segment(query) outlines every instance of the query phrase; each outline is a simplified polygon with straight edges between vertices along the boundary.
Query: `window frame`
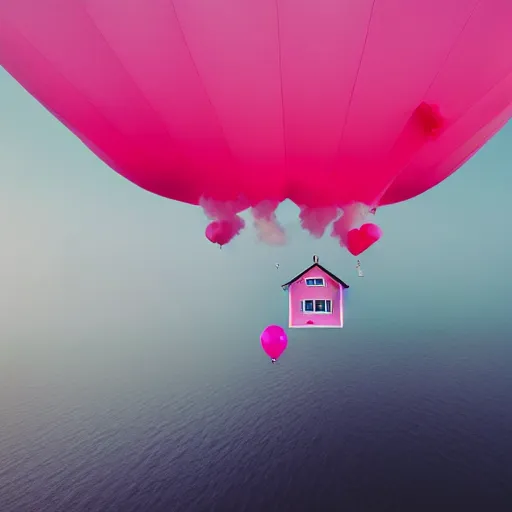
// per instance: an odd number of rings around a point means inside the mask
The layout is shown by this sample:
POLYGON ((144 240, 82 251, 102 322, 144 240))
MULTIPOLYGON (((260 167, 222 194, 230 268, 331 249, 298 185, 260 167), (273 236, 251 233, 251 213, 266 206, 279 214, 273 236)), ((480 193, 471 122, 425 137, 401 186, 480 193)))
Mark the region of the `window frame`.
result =
POLYGON ((326 282, 325 278, 320 276, 316 277, 312 277, 306 277, 304 281, 306 286, 309 287, 324 287, 326 286, 326 282), (311 280, 321 280, 322 282, 322 284, 308 284, 308 280, 309 282, 311 280))
POLYGON ((304 314, 333 314, 333 303, 332 299, 327 299, 319 298, 317 299, 304 299, 300 301, 300 312, 304 314), (323 311, 316 311, 316 301, 320 301, 324 302, 324 306, 325 310, 323 311), (305 302, 313 302, 313 311, 309 311, 305 309, 305 302), (330 311, 327 311, 327 303, 330 303, 330 311))

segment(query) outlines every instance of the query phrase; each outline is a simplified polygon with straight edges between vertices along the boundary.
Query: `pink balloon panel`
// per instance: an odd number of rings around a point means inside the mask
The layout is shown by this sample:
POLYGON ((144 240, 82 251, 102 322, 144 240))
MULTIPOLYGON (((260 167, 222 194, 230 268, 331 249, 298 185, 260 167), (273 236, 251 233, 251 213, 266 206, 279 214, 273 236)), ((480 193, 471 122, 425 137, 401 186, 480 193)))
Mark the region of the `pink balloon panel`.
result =
POLYGON ((512 111, 512 0, 463 1, 459 0, 171 0, 0 0, 0 64, 27 90, 107 164, 133 183, 164 197, 198 205, 203 197, 219 201, 240 201, 238 211, 267 200, 277 203, 288 198, 303 208, 340 207, 355 201, 374 206, 406 200, 427 190, 450 175, 508 121, 512 111))
POLYGON ((268 356, 276 361, 280 357, 287 347, 288 341, 286 333, 282 327, 275 325, 270 325, 265 328, 260 337, 261 344, 263 349, 268 356))

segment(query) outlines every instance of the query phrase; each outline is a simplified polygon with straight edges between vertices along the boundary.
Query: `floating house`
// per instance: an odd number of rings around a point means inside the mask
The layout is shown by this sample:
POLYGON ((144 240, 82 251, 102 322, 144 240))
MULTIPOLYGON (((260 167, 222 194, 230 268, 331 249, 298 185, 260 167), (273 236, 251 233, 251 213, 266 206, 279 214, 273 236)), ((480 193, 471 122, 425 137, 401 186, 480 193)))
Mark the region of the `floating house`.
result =
POLYGON ((289 301, 289 328, 307 328, 311 327, 322 328, 343 328, 343 290, 349 288, 341 279, 319 264, 318 256, 314 255, 313 264, 288 282, 282 285, 283 290, 288 291, 289 301))

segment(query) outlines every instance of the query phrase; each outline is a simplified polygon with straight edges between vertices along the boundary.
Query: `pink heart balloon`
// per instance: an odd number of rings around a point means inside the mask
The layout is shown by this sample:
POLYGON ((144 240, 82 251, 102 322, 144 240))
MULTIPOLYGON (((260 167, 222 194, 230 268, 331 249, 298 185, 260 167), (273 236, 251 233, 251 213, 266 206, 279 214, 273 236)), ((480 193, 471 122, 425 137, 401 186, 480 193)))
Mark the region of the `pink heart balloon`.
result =
POLYGON ((234 237, 238 235, 245 224, 244 220, 236 215, 230 218, 211 222, 207 227, 205 231, 205 237, 211 242, 220 245, 221 247, 231 241, 234 237))
POLYGON ((357 256, 366 250, 381 238, 382 234, 380 227, 372 223, 367 223, 362 225, 359 229, 356 228, 349 231, 347 237, 347 248, 352 255, 357 256))
POLYGON ((225 221, 215 221, 210 223, 207 227, 205 231, 205 235, 210 242, 218 244, 221 246, 226 244, 231 238, 232 234, 232 230, 229 222, 225 221))

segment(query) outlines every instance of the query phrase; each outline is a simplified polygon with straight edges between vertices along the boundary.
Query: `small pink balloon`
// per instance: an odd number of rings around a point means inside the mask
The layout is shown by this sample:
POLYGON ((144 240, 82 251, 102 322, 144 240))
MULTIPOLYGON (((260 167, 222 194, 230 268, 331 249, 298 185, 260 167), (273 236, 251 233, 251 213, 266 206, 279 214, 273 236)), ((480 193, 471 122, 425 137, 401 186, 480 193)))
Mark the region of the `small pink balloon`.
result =
POLYGON ((206 227, 205 235, 208 240, 213 243, 219 244, 220 246, 224 245, 229 241, 231 237, 232 231, 230 224, 226 221, 213 221, 206 227))
POLYGON ((245 221, 240 217, 236 215, 226 219, 213 221, 206 228, 205 235, 208 240, 213 243, 219 244, 221 247, 229 242, 242 231, 245 225, 245 221))
POLYGON ((359 229, 353 229, 348 232, 347 248, 352 255, 357 256, 366 250, 381 238, 382 234, 381 228, 375 224, 371 223, 367 223, 362 225, 359 229))
POLYGON ((287 347, 288 341, 287 335, 283 328, 277 325, 270 325, 265 328, 261 334, 260 339, 262 347, 266 354, 271 358, 273 363, 280 357, 287 347))

